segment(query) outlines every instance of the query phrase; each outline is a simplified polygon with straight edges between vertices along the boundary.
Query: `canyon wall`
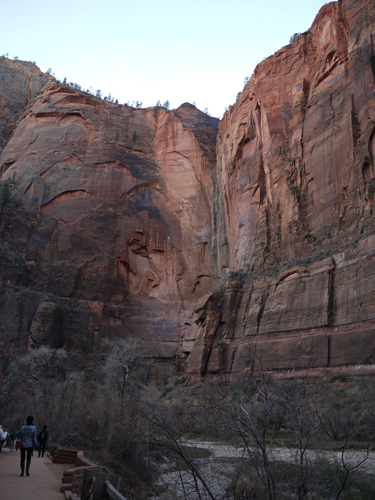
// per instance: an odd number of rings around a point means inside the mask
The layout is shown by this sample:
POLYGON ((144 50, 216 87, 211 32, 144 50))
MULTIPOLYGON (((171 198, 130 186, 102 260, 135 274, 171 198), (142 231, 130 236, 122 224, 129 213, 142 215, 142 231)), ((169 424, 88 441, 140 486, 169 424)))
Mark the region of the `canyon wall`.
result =
POLYGON ((173 360, 195 336, 197 327, 193 320, 193 307, 198 298, 212 289, 216 279, 211 239, 213 184, 215 164, 215 139, 218 122, 187 103, 171 113, 162 108, 137 109, 106 102, 69 87, 48 83, 19 124, 1 157, 2 178, 14 181, 11 203, 2 207, 1 259, 2 286, 1 291, 2 337, 23 346, 51 345, 55 347, 74 344, 89 350, 103 337, 135 336, 141 340, 149 357, 173 360))
POLYGON ((228 241, 231 274, 223 286, 197 307, 199 332, 189 363, 190 374, 195 375, 241 372, 256 351, 264 357, 264 366, 271 369, 311 368, 373 363, 375 355, 375 321, 374 282, 375 263, 374 212, 375 56, 374 51, 375 7, 372 2, 343 0, 325 5, 320 11, 309 31, 300 35, 295 41, 259 64, 237 101, 223 117, 218 130, 217 151, 219 196, 225 209, 226 234, 217 238, 228 241))
POLYGON ((48 81, 54 79, 50 75, 42 73, 35 63, 9 59, 0 55, 0 154, 11 136, 23 114, 27 108, 33 101, 40 90, 45 86, 48 81))
MULTIPOLYGON (((136 109, 104 101, 49 80, 30 107, 31 96, 17 112, 21 119, 0 157, 1 179, 11 181, 11 203, 1 206, 0 285, 1 338, 22 349, 36 345, 77 346, 86 351, 95 348, 102 337, 135 336, 141 340, 150 359, 173 361, 175 369, 187 365, 191 380, 221 374, 229 378, 251 367, 252 350, 263 356, 266 368, 283 370, 373 364, 375 353, 375 232, 374 213, 375 59, 375 7, 367 0, 342 0, 323 6, 309 31, 259 64, 237 100, 219 122, 187 103, 172 111, 162 108, 136 109)), ((2 57, 0 67, 11 64, 2 57)), ((3 85, 0 95, 8 95, 3 85)))

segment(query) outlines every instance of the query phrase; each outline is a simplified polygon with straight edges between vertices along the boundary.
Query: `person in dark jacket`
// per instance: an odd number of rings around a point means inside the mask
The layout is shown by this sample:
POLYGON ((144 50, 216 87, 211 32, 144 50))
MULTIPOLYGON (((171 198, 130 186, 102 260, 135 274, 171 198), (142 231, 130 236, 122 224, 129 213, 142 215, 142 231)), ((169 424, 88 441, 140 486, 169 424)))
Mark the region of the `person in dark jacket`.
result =
POLYGON ((16 443, 18 435, 18 432, 14 430, 14 431, 11 432, 9 438, 10 436, 10 452, 15 452, 16 450, 16 443))
POLYGON ((48 440, 48 434, 47 425, 44 425, 38 436, 38 457, 42 456, 43 458, 44 456, 46 444, 48 440))
POLYGON ((19 431, 21 455, 21 459, 20 463, 21 469, 21 478, 24 474, 25 462, 25 456, 26 458, 26 475, 29 476, 29 471, 31 460, 32 453, 34 445, 38 447, 37 437, 37 433, 36 428, 33 424, 34 419, 31 415, 26 418, 26 425, 22 426, 21 430, 19 431))

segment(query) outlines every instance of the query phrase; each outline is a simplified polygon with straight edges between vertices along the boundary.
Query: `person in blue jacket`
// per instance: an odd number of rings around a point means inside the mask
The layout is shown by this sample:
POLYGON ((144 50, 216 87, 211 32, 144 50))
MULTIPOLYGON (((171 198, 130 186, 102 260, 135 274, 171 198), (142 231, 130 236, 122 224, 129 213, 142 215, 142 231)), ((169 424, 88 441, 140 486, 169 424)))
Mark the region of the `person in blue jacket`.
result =
POLYGON ((37 433, 36 428, 33 424, 34 419, 31 415, 26 418, 26 425, 22 426, 21 430, 19 432, 21 455, 21 459, 20 464, 21 468, 21 472, 20 477, 24 476, 25 464, 25 456, 26 458, 26 475, 29 476, 30 474, 29 472, 32 454, 34 445, 38 447, 37 437, 37 433))

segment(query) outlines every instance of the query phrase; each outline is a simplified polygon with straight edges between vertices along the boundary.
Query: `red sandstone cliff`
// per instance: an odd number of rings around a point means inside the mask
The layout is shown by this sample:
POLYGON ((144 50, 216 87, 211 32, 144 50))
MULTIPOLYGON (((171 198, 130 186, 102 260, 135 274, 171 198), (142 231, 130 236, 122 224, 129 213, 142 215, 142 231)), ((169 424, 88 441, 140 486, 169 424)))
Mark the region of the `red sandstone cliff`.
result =
POLYGON ((199 335, 188 368, 192 374, 243 371, 250 345, 265 353, 268 368, 322 367, 356 363, 373 363, 375 355, 374 258, 374 165, 375 103, 374 4, 365 0, 343 0, 322 7, 309 31, 259 65, 234 106, 224 115, 219 128, 217 146, 219 193, 225 212, 225 228, 221 240, 227 238, 232 274, 221 290, 212 295, 198 313, 199 335))
POLYGON ((105 102, 63 86, 48 84, 18 126, 0 158, 2 179, 16 176, 11 205, 1 207, 0 302, 2 337, 22 345, 44 343, 56 346, 73 343, 89 349, 99 337, 135 335, 144 340, 150 356, 164 358, 188 355, 190 377, 221 373, 230 377, 245 369, 252 345, 265 353, 265 366, 275 369, 339 366, 353 364, 372 364, 375 356, 375 261, 374 187, 375 83, 375 7, 368 0, 343 0, 323 6, 309 31, 259 65, 237 101, 224 116, 217 132, 217 122, 187 103, 176 110, 134 109, 105 102))
POLYGON ((38 93, 52 77, 42 73, 34 63, 16 60, 11 60, 1 55, 0 63, 0 154, 5 146, 16 127, 17 123, 26 109, 32 102, 38 93))
POLYGON ((215 165, 215 140, 218 121, 187 104, 172 112, 155 109, 140 110, 108 103, 66 87, 49 84, 19 125, 1 157, 3 179, 16 177, 11 206, 3 208, 3 274, 2 305, 3 317, 9 317, 6 329, 8 338, 16 336, 20 342, 42 343, 60 345, 70 342, 91 346, 97 337, 135 335, 147 344, 149 356, 172 358, 181 350, 182 343, 195 335, 196 326, 193 320, 193 305, 200 296, 211 290, 215 281, 211 253, 212 216, 207 192, 215 165), (10 264, 13 247, 18 253, 18 262, 10 264), (29 288, 28 298, 19 293, 20 286, 29 288), (15 317, 18 317, 17 333, 11 332, 15 317))

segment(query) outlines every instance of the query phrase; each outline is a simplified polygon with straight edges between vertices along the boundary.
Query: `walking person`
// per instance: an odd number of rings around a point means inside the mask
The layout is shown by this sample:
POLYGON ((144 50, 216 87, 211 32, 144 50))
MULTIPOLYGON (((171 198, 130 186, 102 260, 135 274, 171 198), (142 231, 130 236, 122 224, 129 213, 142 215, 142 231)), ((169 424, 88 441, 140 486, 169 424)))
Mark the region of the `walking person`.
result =
POLYGON ((7 437, 7 431, 3 431, 1 424, 0 427, 0 454, 1 452, 3 443, 4 443, 7 437))
POLYGON ((10 452, 15 452, 16 450, 16 443, 18 435, 17 430, 16 432, 15 430, 10 433, 10 452))
POLYGON ((21 441, 20 445, 21 453, 21 459, 20 464, 21 468, 21 472, 20 477, 24 476, 25 464, 25 456, 26 458, 26 475, 29 476, 29 471, 32 453, 34 445, 38 447, 37 437, 37 433, 36 428, 33 424, 34 419, 31 415, 26 418, 26 425, 22 426, 21 430, 19 432, 19 436, 21 441))
POLYGON ((47 425, 44 425, 42 430, 40 432, 38 438, 38 444, 39 442, 38 449, 38 457, 42 456, 43 458, 44 456, 46 444, 48 440, 48 434, 47 425))

